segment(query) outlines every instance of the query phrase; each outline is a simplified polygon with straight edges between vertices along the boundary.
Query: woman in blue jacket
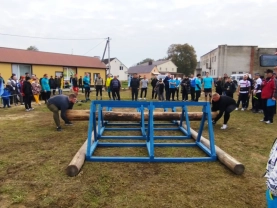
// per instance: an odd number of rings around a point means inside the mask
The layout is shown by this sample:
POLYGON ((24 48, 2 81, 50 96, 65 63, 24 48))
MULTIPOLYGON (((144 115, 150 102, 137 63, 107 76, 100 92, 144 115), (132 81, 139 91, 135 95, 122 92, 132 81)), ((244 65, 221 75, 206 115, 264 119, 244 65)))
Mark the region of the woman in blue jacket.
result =
POLYGON ((45 104, 46 104, 51 95, 51 91, 49 83, 48 75, 46 74, 44 74, 44 76, 41 80, 42 96, 42 97, 45 102, 45 104))

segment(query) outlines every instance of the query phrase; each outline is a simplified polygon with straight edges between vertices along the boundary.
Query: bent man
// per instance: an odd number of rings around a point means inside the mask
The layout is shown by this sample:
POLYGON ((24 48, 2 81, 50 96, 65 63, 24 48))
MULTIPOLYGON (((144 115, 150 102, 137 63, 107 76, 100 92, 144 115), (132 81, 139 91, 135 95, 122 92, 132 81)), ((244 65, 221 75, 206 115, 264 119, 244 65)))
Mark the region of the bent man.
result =
POLYGON ((217 124, 216 123, 222 116, 224 112, 224 122, 222 127, 220 128, 223 129, 227 129, 227 123, 230 117, 230 113, 236 109, 236 102, 233 98, 226 96, 222 96, 217 93, 214 93, 212 97, 212 112, 220 111, 219 112, 219 113, 213 121, 213 124, 217 124))
POLYGON ((53 112, 53 116, 55 123, 57 127, 57 131, 61 131, 61 128, 59 116, 59 111, 61 111, 61 118, 65 121, 65 125, 72 125, 72 124, 68 119, 66 116, 66 112, 68 109, 72 109, 74 104, 77 102, 77 99, 75 94, 70 94, 69 96, 63 95, 58 95, 53 97, 48 100, 47 106, 49 110, 53 112))

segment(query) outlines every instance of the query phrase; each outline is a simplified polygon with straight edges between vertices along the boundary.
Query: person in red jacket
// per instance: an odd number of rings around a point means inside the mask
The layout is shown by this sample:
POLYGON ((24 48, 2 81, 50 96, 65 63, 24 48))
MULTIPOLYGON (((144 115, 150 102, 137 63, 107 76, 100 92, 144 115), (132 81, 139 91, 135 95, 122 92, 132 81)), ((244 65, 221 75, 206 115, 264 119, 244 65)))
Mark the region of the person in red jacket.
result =
POLYGON ((262 87, 261 97, 262 99, 263 110, 264 114, 264 118, 261 120, 259 121, 264 122, 267 124, 273 124, 274 108, 275 105, 273 104, 274 100, 276 102, 275 92, 276 88, 274 79, 273 74, 273 70, 269 69, 267 69, 266 74, 266 78, 263 82, 261 87, 262 87))

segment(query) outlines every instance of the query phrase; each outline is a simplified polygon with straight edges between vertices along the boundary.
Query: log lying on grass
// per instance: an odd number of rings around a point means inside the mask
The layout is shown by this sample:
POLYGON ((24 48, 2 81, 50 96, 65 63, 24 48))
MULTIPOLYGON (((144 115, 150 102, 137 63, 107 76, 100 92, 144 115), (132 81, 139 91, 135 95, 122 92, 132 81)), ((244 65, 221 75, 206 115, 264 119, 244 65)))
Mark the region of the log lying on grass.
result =
MULTIPOLYGON (((111 121, 140 121, 141 119, 141 113, 139 112, 117 112, 103 111, 104 120, 111 121)), ((84 121, 89 120, 90 112, 89 110, 68 110, 67 113, 67 118, 71 121, 84 121)), ((157 121, 163 121, 180 120, 181 114, 181 112, 154 112, 154 120, 157 121)), ((203 113, 201 112, 188 112, 189 118, 190 121, 199 120, 201 120, 203 113)), ((147 111, 144 115, 145 121, 148 121, 148 114, 147 111)), ((212 117, 215 118, 217 114, 216 112, 212 112, 212 117)), ((96 114, 96 119, 98 116, 96 112, 96 114)))
MULTIPOLYGON (((216 146, 215 147, 216 153, 220 162, 224 164, 226 166, 232 171, 236 174, 239 175, 243 174, 244 170, 245 170, 245 166, 234 158, 225 152, 220 148, 216 146)), ((210 141, 202 136, 201 137, 201 142, 208 148, 210 148, 210 141)), ((196 140, 198 133, 194 130, 190 128, 191 133, 193 138, 194 139, 196 140)), ((187 130, 187 126, 185 124, 184 126, 187 130)))
POLYGON ((67 175, 72 177, 78 175, 78 174, 84 163, 86 154, 87 144, 87 139, 85 142, 78 151, 75 155, 70 163, 66 169, 66 171, 67 175))

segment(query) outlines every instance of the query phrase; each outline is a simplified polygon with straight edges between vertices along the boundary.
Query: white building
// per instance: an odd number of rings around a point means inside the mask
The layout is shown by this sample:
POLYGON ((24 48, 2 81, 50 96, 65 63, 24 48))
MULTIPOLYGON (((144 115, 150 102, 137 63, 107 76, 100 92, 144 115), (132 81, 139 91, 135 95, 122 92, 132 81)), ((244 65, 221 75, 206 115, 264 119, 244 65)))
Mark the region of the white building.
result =
POLYGON ((223 76, 225 72, 227 75, 236 74, 249 73, 253 75, 257 72, 263 73, 265 69, 259 65, 259 56, 262 54, 274 54, 277 50, 274 48, 258 48, 258 46, 239 46, 219 45, 218 47, 205 54, 200 57, 200 68, 196 69, 196 73, 199 73, 205 76, 205 72, 209 72, 212 77, 216 77, 223 76))
MULTIPOLYGON (((113 76, 117 76, 117 77, 120 81, 127 80, 128 70, 128 69, 119 59, 115 58, 110 58, 110 67, 111 65, 110 74, 113 76)), ((108 59, 104 59, 103 61, 106 65, 108 69, 108 59)), ((107 73, 108 75, 108 70, 107 73)))
POLYGON ((149 64, 149 62, 141 64, 142 65, 151 65, 156 66, 160 74, 165 75, 163 74, 170 73, 174 75, 177 74, 177 66, 170 60, 163 60, 161 61, 154 61, 150 63, 152 64, 149 64))

